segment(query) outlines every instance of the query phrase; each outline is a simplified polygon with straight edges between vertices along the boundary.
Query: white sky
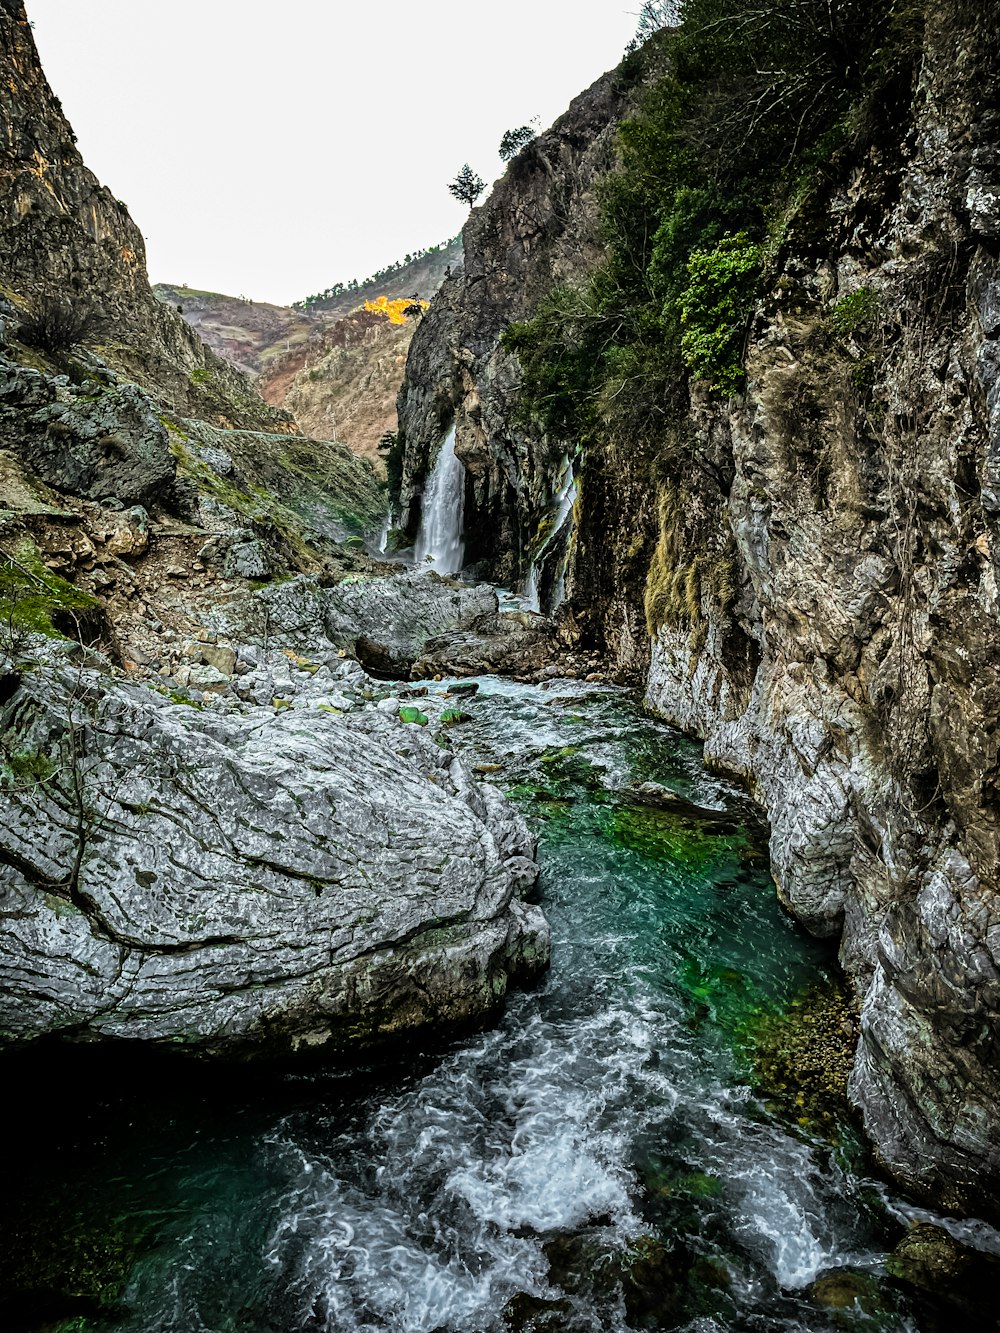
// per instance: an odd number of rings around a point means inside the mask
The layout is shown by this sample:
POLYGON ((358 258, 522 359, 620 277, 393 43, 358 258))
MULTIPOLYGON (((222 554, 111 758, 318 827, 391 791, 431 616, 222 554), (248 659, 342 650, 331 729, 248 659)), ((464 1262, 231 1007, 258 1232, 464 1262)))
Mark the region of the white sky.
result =
POLYGON ((547 127, 593 79, 616 64, 635 28, 639 0, 387 0, 366 5, 330 0, 26 0, 45 71, 77 134, 85 162, 127 206, 146 237, 150 278, 283 303, 371 272, 408 252, 457 234, 467 213, 445 187, 466 160, 490 183, 503 169, 495 151, 504 130, 538 117, 547 127))

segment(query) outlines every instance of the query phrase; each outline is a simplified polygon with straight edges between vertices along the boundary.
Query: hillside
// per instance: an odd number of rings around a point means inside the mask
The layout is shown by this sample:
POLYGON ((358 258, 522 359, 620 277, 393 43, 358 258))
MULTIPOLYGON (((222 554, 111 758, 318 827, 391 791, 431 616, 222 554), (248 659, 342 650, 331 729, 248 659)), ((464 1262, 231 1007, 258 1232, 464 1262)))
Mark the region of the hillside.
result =
POLYGON ((163 303, 176 309, 204 342, 220 355, 249 374, 258 374, 278 356, 304 343, 317 331, 318 319, 296 309, 180 286, 157 284, 152 290, 163 303))
POLYGON ((261 395, 273 408, 290 410, 304 433, 345 441, 356 454, 378 461, 378 439, 396 427, 395 401, 400 387, 415 320, 394 321, 385 314, 366 310, 364 305, 387 301, 430 300, 451 268, 462 263, 460 237, 409 262, 390 266, 379 276, 338 293, 313 297, 290 308, 161 283, 153 289, 161 302, 180 311, 188 323, 216 353, 244 371, 258 376, 261 395))
POLYGON ((360 283, 337 284, 326 292, 314 294, 295 304, 295 308, 338 316, 348 313, 366 301, 384 295, 391 299, 410 297, 429 299, 440 287, 449 269, 462 260, 462 240, 459 236, 408 261, 399 261, 360 283))

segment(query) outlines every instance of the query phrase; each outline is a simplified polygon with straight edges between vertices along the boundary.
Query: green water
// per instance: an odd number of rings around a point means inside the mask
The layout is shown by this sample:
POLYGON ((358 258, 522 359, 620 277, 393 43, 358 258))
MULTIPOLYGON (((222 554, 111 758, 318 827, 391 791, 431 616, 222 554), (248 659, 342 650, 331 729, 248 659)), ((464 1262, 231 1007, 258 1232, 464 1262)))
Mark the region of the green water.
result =
POLYGON ((541 689, 488 679, 449 741, 513 795, 540 836, 541 899, 553 929, 553 969, 538 990, 513 996, 498 1027, 398 1064, 352 1071, 233 1078, 126 1059, 102 1062, 53 1050, 9 1066, 7 1194, 0 1251, 7 1327, 129 1333, 282 1333, 386 1329, 409 1333, 503 1329, 914 1330, 921 1326, 882 1278, 884 1256, 901 1232, 849 1126, 821 1135, 773 1110, 765 1090, 755 1091, 742 1040, 755 1015, 779 1009, 833 970, 833 957, 780 910, 763 858, 763 830, 743 796, 703 772, 697 747, 645 717, 628 694, 564 683, 541 689), (707 822, 638 804, 628 793, 642 782, 656 782, 727 817, 707 822), (812 1282, 829 1269, 849 1269, 864 1306, 831 1310, 819 1302, 812 1282))

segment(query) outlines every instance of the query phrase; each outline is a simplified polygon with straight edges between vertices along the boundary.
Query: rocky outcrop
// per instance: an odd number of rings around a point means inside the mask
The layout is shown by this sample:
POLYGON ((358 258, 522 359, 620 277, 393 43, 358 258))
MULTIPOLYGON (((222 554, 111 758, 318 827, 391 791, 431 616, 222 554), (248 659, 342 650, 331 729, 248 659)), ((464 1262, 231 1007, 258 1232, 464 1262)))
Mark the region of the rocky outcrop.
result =
POLYGON ((442 579, 433 572, 416 571, 402 576, 341 584, 327 594, 324 616, 326 632, 332 644, 349 649, 365 667, 387 677, 424 676, 453 671, 463 675, 485 672, 523 672, 542 667, 551 660, 555 644, 551 625, 542 617, 529 614, 500 614, 496 592, 486 584, 469 586, 442 579))
POLYGON ((533 439, 516 421, 518 362, 500 347, 500 336, 510 323, 531 314, 539 301, 556 287, 580 284, 602 258, 595 183, 614 163, 615 127, 630 95, 612 72, 575 100, 565 115, 521 150, 484 205, 473 211, 463 231, 464 263, 447 278, 410 345, 405 384, 399 400, 399 426, 405 442, 402 524, 413 537, 419 527, 421 494, 438 449, 453 420, 456 425, 456 453, 467 469, 466 558, 470 564, 481 562, 484 574, 509 582, 524 576, 529 548, 557 493, 566 445, 533 439))
MULTIPOLYGON (((860 1008, 862 1029, 850 1089, 883 1162, 904 1185, 942 1205, 996 1215, 1000 1178, 996 1109, 1000 1094, 1000 842, 996 795, 1000 736, 997 566, 1000 289, 1000 116, 996 33, 969 5, 954 0, 928 9, 921 71, 901 154, 871 152, 839 181, 833 176, 791 216, 749 334, 746 395, 726 401, 694 384, 688 404, 668 405, 657 468, 598 436, 584 449, 571 595, 581 614, 598 609, 603 643, 621 665, 647 671, 649 707, 706 741, 707 762, 746 779, 770 816, 773 869, 782 898, 813 931, 836 938, 860 1008)), ((525 537, 511 497, 531 495, 546 444, 518 436, 516 373, 497 351, 490 299, 532 195, 512 182, 466 229, 466 277, 445 287, 414 343, 401 408, 413 505, 423 459, 449 413, 455 411, 474 503, 494 567, 512 573, 524 559, 525 537), (486 347, 470 340, 485 310, 486 347)), ((524 265, 516 267, 502 313, 513 319, 534 299, 524 265)), ((555 175, 549 193, 576 188, 555 175)))
POLYGON ((176 461, 169 449, 168 434, 148 396, 134 384, 117 384, 110 375, 86 381, 74 395, 65 383, 29 368, 23 368, 0 354, 0 434, 33 473, 47 486, 92 500, 113 497, 127 506, 170 495, 176 476, 176 461))
POLYGON ((343 712, 328 698, 338 685, 329 668, 313 662, 309 696, 279 711, 247 705, 241 712, 201 711, 85 667, 14 670, 8 663, 0 679, 0 877, 6 943, 0 962, 3 1044, 16 1045, 47 1035, 77 1041, 126 1040, 240 1058, 338 1052, 419 1032, 479 1022, 496 1011, 510 982, 530 980, 547 964, 548 934, 541 911, 521 901, 537 875, 531 836, 499 791, 474 781, 460 759, 384 709, 343 712))
POLYGON ((157 301, 147 280, 144 242, 124 203, 114 198, 84 166, 72 130, 43 74, 22 0, 4 0, 0 7, 0 56, 6 76, 0 91, 0 188, 5 205, 0 210, 0 288, 10 332, 54 302, 75 311, 90 310, 95 319, 82 340, 99 350, 110 367, 156 394, 172 410, 229 425, 289 429, 288 418, 266 407, 245 376, 207 349, 174 308, 157 301))
POLYGON ((818 264, 788 256, 774 296, 759 312, 748 353, 749 394, 726 409, 704 398, 692 408, 701 504, 718 536, 708 545, 690 541, 680 560, 731 561, 734 599, 722 604, 704 578, 694 625, 658 628, 647 695, 656 710, 705 738, 708 762, 745 775, 769 811, 773 871, 785 902, 815 931, 841 938, 841 956, 861 1003, 861 1034, 850 1090, 884 1161, 906 1185, 950 1206, 997 1211, 996 1103, 1000 1092, 1000 833, 993 789, 1000 750, 995 441, 990 407, 997 394, 994 311, 1000 302, 996 247, 1000 234, 1000 179, 991 174, 1000 122, 979 96, 989 74, 990 41, 950 5, 928 23, 923 76, 915 98, 912 152, 900 173, 899 202, 880 218, 875 241, 859 234, 856 208, 881 196, 876 167, 828 201, 833 221, 818 264), (878 306, 873 328, 834 335, 830 312, 859 291, 878 306), (726 490, 704 483, 720 451, 729 473, 726 490))

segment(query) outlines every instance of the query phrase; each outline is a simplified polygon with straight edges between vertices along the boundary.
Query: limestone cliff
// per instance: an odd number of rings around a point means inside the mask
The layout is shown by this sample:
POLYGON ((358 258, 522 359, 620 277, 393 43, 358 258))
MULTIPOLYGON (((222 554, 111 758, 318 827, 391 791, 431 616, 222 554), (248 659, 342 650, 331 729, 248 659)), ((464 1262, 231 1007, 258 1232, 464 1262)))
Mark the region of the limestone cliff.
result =
MULTIPOLYGON (((0 165, 8 208, 0 220, 0 262, 5 304, 0 322, 0 857, 0 911, 6 926, 0 951, 0 1046, 21 1046, 44 1036, 88 1043, 111 1040, 240 1057, 319 1053, 482 1021, 497 1012, 509 983, 534 978, 547 964, 548 930, 540 910, 521 901, 536 876, 533 839, 502 793, 477 781, 445 743, 444 730, 457 715, 444 698, 426 714, 380 686, 325 637, 322 607, 343 574, 388 572, 362 553, 385 515, 385 496, 371 465, 340 444, 295 435, 290 417, 267 406, 247 377, 206 349, 175 309, 156 300, 146 280, 141 240, 126 211, 89 174, 39 66, 23 4, 0 0, 0 59, 4 60, 0 165)), ((467 641, 471 617, 457 614, 448 584, 422 578, 426 651, 450 628, 467 641)), ((392 643, 402 620, 398 597, 364 622, 373 644, 392 643)))
MULTIPOLYGON (((1000 739, 997 564, 1000 427, 1000 68, 993 26, 963 0, 928 7, 899 150, 836 158, 820 189, 793 205, 748 325, 745 392, 729 399, 691 381, 678 401, 663 401, 655 451, 621 440, 599 422, 583 452, 569 608, 623 669, 648 673, 648 705, 705 741, 707 762, 745 778, 770 815, 773 870, 782 899, 816 933, 836 936, 862 1012, 851 1090, 882 1160, 907 1187, 948 1206, 997 1214, 1000 1075, 1000 817, 997 803, 1000 739)), ((609 160, 617 96, 608 80, 580 101, 469 221, 464 272, 444 286, 412 347, 400 408, 407 449, 404 488, 412 528, 431 449, 453 415, 469 477, 470 549, 497 573, 518 576, 556 458, 576 445, 518 425, 520 365, 498 345, 502 328, 536 309, 541 292, 587 268, 588 246, 577 243, 572 273, 556 260, 566 236, 594 237, 589 181, 609 160)))

